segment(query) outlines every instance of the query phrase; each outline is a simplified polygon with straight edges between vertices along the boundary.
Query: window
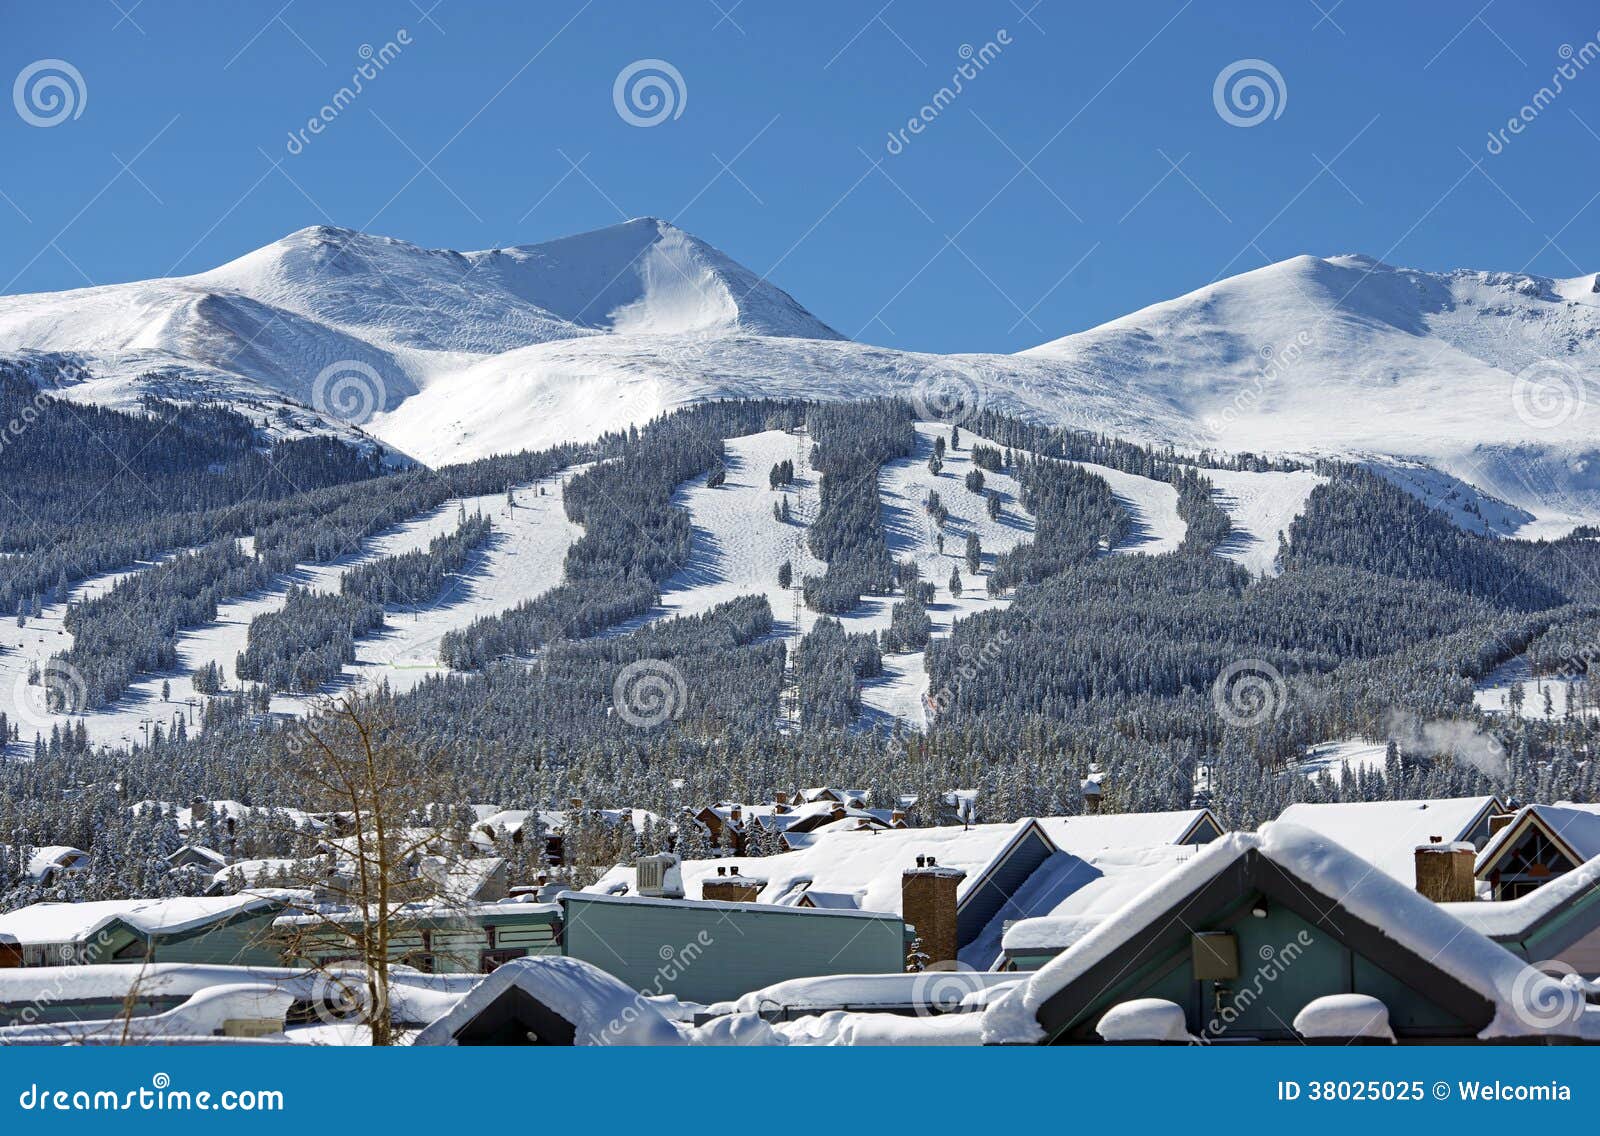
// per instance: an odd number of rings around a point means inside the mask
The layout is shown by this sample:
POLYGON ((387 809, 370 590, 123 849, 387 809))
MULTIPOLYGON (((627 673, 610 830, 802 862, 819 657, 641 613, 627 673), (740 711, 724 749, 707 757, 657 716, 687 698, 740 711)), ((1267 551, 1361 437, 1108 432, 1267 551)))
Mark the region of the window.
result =
POLYGON ((480 952, 480 973, 487 974, 491 973, 500 966, 515 959, 526 957, 524 951, 520 949, 493 949, 480 952))

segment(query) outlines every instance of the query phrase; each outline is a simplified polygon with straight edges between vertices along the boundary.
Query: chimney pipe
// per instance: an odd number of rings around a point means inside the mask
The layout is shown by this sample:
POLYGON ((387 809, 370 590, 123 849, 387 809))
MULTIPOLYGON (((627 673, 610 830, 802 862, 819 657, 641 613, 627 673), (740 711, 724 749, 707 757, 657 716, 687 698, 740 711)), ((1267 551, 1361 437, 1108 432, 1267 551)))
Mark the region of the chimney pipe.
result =
POLYGON ((1464 842, 1447 843, 1435 836, 1430 843, 1417 846, 1414 852, 1416 891, 1437 903, 1473 901, 1476 896, 1476 881, 1474 873, 1475 851, 1471 844, 1464 842))
POLYGON ((913 927, 929 960, 929 969, 954 969, 959 947, 957 892, 966 873, 958 869, 938 867, 933 856, 919 856, 917 866, 904 870, 902 881, 902 919, 913 927))

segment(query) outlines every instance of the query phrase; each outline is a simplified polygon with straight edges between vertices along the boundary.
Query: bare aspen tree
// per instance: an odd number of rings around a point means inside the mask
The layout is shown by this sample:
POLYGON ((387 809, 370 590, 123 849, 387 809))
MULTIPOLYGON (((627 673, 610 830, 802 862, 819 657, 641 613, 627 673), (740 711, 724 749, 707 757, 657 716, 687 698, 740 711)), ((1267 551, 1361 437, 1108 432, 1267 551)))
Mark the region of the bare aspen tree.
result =
POLYGON ((298 725, 288 751, 289 772, 298 780, 308 809, 337 819, 339 834, 326 840, 328 850, 305 879, 294 882, 313 891, 313 901, 305 910, 280 924, 275 933, 286 954, 330 975, 335 983, 364 987, 364 1011, 374 1045, 392 1045, 391 970, 393 943, 400 929, 416 924, 423 903, 429 920, 438 920, 442 908, 459 900, 448 887, 449 867, 457 862, 464 843, 450 825, 447 792, 390 713, 384 696, 336 698, 298 725), (425 858, 437 856, 444 867, 433 874, 418 868, 425 858), (359 977, 348 970, 334 976, 339 962, 359 968, 359 977), (334 956, 319 964, 317 956, 334 956))

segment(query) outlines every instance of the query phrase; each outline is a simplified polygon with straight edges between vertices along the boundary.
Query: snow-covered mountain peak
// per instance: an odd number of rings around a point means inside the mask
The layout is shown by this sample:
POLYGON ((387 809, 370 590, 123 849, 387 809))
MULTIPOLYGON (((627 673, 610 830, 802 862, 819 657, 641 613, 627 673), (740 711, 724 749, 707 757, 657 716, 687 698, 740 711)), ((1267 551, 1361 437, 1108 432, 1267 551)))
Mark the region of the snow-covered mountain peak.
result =
POLYGON ((643 216, 605 228, 543 243, 466 254, 469 263, 510 292, 578 326, 626 334, 743 333, 816 339, 842 338, 793 300, 789 295, 698 238, 667 221, 643 216))

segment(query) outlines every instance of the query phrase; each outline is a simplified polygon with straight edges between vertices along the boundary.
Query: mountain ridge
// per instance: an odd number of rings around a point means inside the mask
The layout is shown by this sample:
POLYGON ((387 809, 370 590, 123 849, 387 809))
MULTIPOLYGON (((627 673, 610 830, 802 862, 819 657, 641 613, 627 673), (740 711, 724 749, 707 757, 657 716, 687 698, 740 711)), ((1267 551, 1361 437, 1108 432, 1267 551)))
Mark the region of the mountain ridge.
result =
POLYGON ((787 294, 704 241, 658 218, 643 217, 591 232, 508 248, 458 252, 327 226, 311 226, 198 275, 0 299, 0 351, 39 370, 42 359, 69 357, 89 372, 63 391, 69 398, 132 406, 143 393, 244 405, 281 432, 358 429, 407 455, 433 464, 546 444, 634 424, 697 400, 779 394, 823 399, 902 394, 947 413, 985 405, 1045 422, 1200 450, 1342 457, 1437 471, 1407 481, 1418 492, 1501 498, 1495 530, 1545 536, 1600 517, 1600 451, 1583 416, 1600 358, 1600 276, 1564 279, 1463 269, 1442 274, 1398 267, 1364 255, 1298 256, 1230 277, 1014 354, 926 354, 847 341, 787 294), (334 404, 328 387, 353 373, 357 397, 334 404))

